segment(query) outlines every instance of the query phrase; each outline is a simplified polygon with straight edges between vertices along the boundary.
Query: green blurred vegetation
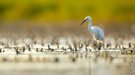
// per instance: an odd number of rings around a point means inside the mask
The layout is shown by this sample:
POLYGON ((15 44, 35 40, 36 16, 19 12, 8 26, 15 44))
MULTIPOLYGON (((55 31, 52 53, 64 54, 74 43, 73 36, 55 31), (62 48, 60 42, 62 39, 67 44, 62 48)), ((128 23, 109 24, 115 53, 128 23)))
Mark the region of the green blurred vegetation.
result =
POLYGON ((82 20, 85 16, 90 15, 92 16, 94 20, 101 22, 110 22, 108 21, 117 22, 134 22, 135 20, 135 0, 0 0, 0 22, 13 22, 27 20, 27 21, 42 22, 60 22, 76 20, 78 21, 82 20))

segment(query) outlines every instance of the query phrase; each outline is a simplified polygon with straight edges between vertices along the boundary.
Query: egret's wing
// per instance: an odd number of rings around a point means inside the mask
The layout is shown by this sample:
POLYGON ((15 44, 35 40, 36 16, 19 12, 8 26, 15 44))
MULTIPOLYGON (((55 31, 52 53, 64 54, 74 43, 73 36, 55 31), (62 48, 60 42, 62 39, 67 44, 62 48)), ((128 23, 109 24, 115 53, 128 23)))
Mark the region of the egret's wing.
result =
POLYGON ((93 26, 93 32, 94 34, 96 39, 99 40, 104 40, 104 31, 100 28, 96 26, 93 26))

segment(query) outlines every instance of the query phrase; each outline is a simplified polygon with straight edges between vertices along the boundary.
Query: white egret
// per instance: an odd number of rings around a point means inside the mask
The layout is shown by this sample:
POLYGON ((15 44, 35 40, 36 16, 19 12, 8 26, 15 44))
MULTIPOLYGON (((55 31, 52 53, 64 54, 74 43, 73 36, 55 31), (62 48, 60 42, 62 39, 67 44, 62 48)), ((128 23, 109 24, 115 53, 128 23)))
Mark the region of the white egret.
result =
POLYGON ((92 18, 89 16, 87 16, 81 24, 81 26, 84 22, 88 21, 88 29, 91 34, 92 34, 94 41, 96 44, 93 44, 99 48, 97 49, 101 49, 101 46, 105 45, 104 44, 104 38, 105 38, 103 29, 99 28, 101 27, 96 26, 92 26, 92 18))

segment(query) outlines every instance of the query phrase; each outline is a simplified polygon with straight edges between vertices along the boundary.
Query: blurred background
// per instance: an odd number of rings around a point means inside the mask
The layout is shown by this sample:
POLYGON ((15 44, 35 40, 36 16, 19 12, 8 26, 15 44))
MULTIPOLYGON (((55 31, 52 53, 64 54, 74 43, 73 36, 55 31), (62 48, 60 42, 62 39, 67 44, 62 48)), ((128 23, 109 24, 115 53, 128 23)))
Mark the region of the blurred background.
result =
POLYGON ((79 25, 84 18, 89 15, 90 16, 93 18, 93 25, 97 25, 104 29, 105 29, 106 33, 132 33, 130 34, 135 33, 135 0, 0 0, 0 31, 3 32, 38 32, 45 33, 52 32, 56 33, 56 30, 59 34, 62 31, 74 33, 79 35, 81 33, 88 33, 87 29, 87 25, 81 26, 79 25))

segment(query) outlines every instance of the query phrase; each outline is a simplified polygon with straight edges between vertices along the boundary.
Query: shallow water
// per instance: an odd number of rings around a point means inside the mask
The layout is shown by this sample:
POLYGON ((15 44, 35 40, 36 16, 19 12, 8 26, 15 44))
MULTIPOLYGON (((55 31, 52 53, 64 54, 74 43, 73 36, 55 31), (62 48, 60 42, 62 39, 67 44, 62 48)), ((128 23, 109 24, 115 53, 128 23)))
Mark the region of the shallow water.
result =
POLYGON ((3 75, 7 75, 11 74, 18 75, 45 75, 43 74, 52 75, 102 75, 134 75, 135 73, 134 68, 135 70, 135 54, 134 39, 126 40, 124 38, 122 44, 121 41, 117 40, 111 40, 114 38, 107 37, 105 43, 105 48, 103 48, 99 51, 100 50, 95 50, 92 45, 92 41, 88 39, 75 37, 74 38, 70 37, 60 37, 55 39, 51 37, 42 38, 44 37, 33 38, 29 37, 29 38, 24 37, 22 38, 17 37, 16 39, 11 38, 7 37, 1 37, 0 40, 0 67, 0 74, 3 75), (109 44, 108 48, 106 45, 109 43, 109 44), (131 46, 129 46, 129 43, 131 43, 131 46), (118 45, 115 44, 119 43, 118 44, 118 45))

